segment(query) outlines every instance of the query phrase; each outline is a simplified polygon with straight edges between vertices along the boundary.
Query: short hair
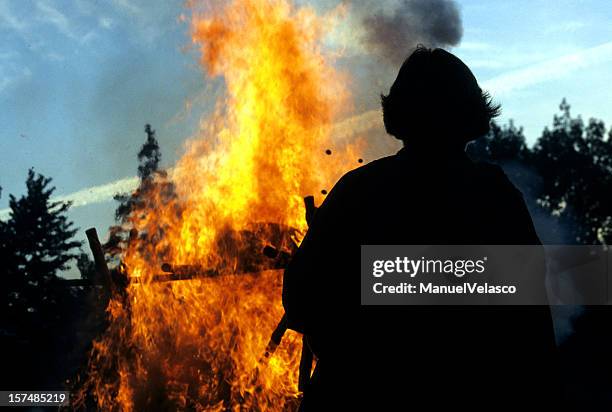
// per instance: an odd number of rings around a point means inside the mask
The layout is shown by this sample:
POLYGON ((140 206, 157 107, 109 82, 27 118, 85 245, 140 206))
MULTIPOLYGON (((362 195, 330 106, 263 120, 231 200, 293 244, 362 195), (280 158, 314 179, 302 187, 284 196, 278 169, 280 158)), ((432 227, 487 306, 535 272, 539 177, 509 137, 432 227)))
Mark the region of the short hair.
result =
POLYGON ((490 130, 490 121, 500 114, 500 106, 492 103, 491 96, 480 88, 475 77, 467 66, 457 57, 442 49, 430 49, 419 45, 414 52, 405 60, 400 69, 397 78, 391 87, 388 95, 381 95, 381 99, 384 123, 387 133, 405 142, 447 144, 464 144, 484 135, 490 130), (430 142, 422 141, 431 138, 430 142))

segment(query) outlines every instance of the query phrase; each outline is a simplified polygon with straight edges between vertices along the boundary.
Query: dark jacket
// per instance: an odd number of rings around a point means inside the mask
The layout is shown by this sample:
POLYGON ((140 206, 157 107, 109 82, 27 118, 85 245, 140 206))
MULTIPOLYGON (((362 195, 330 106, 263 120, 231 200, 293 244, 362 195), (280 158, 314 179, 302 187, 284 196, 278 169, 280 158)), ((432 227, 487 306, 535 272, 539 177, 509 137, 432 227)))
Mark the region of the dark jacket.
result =
POLYGON ((523 404, 526 400, 550 406, 551 396, 556 396, 555 344, 549 306, 516 307, 360 306, 360 244, 540 244, 522 195, 496 165, 472 163, 464 153, 431 156, 402 149, 398 154, 378 160, 345 174, 331 191, 317 212, 306 236, 284 275, 283 302, 291 328, 307 334, 319 361, 303 403, 303 410, 343 410, 370 405, 367 410, 416 410, 413 405, 424 401, 434 408, 451 405, 496 410, 496 402, 523 404))

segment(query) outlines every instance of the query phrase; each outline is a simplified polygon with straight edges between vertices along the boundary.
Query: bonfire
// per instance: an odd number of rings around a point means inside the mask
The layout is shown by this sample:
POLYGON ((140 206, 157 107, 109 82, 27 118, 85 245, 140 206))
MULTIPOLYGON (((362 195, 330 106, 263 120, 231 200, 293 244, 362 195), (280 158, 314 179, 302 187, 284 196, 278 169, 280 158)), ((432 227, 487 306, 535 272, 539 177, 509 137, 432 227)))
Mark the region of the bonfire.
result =
POLYGON ((293 253, 308 229, 303 197, 314 194, 314 203, 320 204, 329 189, 345 171, 358 166, 359 146, 333 141, 332 126, 352 109, 346 74, 335 70, 333 57, 326 52, 322 41, 342 12, 340 8, 321 16, 312 8, 295 6, 288 0, 237 0, 226 4, 190 2, 188 16, 183 19, 190 25, 193 44, 200 52, 204 76, 223 79, 226 93, 216 103, 215 113, 202 119, 200 132, 188 141, 183 156, 168 175, 176 192, 171 198, 153 189, 129 224, 136 237, 122 257, 121 273, 129 280, 120 293, 113 293, 107 308, 109 327, 95 342, 75 401, 78 408, 93 403, 98 409, 107 411, 154 410, 294 410, 299 402, 298 374, 303 337, 288 330, 277 348, 270 354, 270 338, 283 316, 281 298, 283 258, 293 253))

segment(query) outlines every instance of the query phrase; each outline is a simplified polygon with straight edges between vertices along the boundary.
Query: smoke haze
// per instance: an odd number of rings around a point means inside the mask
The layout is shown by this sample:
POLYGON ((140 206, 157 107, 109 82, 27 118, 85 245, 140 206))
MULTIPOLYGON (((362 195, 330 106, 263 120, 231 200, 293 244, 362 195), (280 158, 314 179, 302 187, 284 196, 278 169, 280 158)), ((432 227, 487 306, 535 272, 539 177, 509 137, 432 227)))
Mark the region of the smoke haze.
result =
MULTIPOLYGON (((401 63, 412 49, 419 43, 429 47, 446 47, 458 45, 461 40, 463 32, 462 21, 457 3, 453 0, 402 0, 396 9, 389 13, 382 10, 364 16, 362 20, 365 31, 365 44, 373 53, 381 55, 394 64, 401 63)), ((366 2, 359 1, 354 5, 366 7, 366 2)))

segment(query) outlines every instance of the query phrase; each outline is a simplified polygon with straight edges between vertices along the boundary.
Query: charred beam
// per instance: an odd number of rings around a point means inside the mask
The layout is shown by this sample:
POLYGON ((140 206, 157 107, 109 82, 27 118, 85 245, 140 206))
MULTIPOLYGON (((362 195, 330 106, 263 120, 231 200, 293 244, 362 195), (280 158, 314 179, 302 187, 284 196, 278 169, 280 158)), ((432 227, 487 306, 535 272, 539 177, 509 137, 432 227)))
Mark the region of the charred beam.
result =
POLYGON ((172 274, 180 276, 203 277, 213 277, 219 275, 219 271, 214 269, 207 269, 199 265, 176 265, 169 263, 163 263, 161 266, 161 270, 166 273, 172 274))
POLYGON ((265 256, 276 261, 274 263, 274 268, 278 269, 285 268, 289 263, 292 257, 291 254, 284 251, 279 250, 272 246, 269 245, 264 247, 263 252, 264 256, 265 256))
MULTIPOLYGON (((205 270, 200 266, 192 265, 172 265, 165 262, 162 266, 163 273, 153 275, 151 279, 152 282, 166 282, 207 278, 211 278, 229 276, 256 276, 262 273, 257 271, 245 272, 223 273, 219 271, 211 269, 205 270), (167 271, 171 268, 182 268, 184 269, 177 272, 167 271), (190 271, 183 268, 196 266, 196 270, 190 271)), ((140 277, 135 276, 129 278, 130 283, 140 283, 140 277)))
POLYGON ((306 196, 305 198, 304 196, 305 214, 306 221, 308 225, 309 227, 311 223, 318 208, 315 206, 314 197, 315 196, 306 196))
POLYGON ((85 231, 94 259, 97 279, 95 279, 94 283, 103 284, 109 290, 113 290, 113 281, 105 259, 104 253, 95 228, 90 228, 85 231))
POLYGON ((313 354, 308 344, 306 335, 302 335, 302 348, 300 361, 299 365, 298 386, 298 391, 304 392, 309 384, 311 376, 313 359, 313 354))
MULTIPOLYGON (((250 271, 230 273, 223 273, 216 269, 209 269, 199 265, 182 265, 165 262, 161 264, 161 271, 165 273, 153 275, 152 282, 163 282, 185 280, 189 280, 197 278, 208 278, 229 275, 252 275, 260 273, 262 271, 250 271)), ((291 254, 279 250, 272 246, 268 245, 262 251, 263 255, 272 260, 269 266, 265 266, 264 270, 283 269, 288 265, 291 258, 291 254)), ((130 282, 139 283, 139 277, 132 277, 130 282)))

